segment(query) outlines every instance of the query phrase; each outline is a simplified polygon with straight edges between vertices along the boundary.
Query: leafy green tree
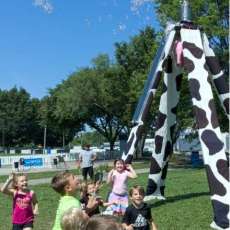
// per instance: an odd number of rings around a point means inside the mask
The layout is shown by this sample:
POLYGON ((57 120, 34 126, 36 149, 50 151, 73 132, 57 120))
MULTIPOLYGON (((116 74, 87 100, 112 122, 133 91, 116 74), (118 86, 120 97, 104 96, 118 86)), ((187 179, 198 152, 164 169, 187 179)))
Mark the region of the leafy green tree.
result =
MULTIPOLYGON (((143 30, 141 30, 139 34, 131 38, 129 42, 123 42, 114 44, 116 47, 115 54, 117 62, 121 67, 123 71, 123 74, 126 78, 128 83, 127 88, 128 99, 127 103, 130 107, 129 112, 130 110, 130 121, 133 114, 136 108, 139 98, 143 92, 145 82, 147 78, 150 68, 151 63, 153 60, 154 56, 159 44, 159 34, 155 33, 154 29, 148 26, 143 30)), ((155 116, 158 106, 154 108, 156 108, 149 113, 149 121, 146 125, 146 129, 148 129, 152 121, 155 116)), ((159 92, 157 97, 154 101, 159 103, 159 92)))
POLYGON ((111 63, 107 55, 100 55, 93 60, 93 67, 82 69, 74 73, 65 81, 54 89, 51 95, 56 97, 56 103, 54 113, 54 115, 59 122, 63 123, 69 120, 75 127, 81 124, 86 124, 105 137, 110 143, 111 150, 120 132, 124 127, 127 120, 127 113, 126 106, 124 102, 127 101, 127 92, 126 94, 127 86, 126 88, 127 82, 118 66, 111 63))
MULTIPOLYGON (((74 137, 75 133, 75 128, 68 125, 70 124, 65 119, 61 124, 59 120, 58 120, 53 112, 55 110, 56 100, 55 96, 53 94, 53 90, 50 90, 51 95, 47 96, 46 96, 41 100, 39 113, 39 123, 44 133, 46 128, 46 146, 61 146, 65 147, 66 144, 74 137)), ((43 140, 39 143, 43 145, 43 140)), ((42 136, 42 138, 44 134, 43 132, 42 136)))
MULTIPOLYGON (((216 0, 195 0, 189 1, 192 11, 192 18, 193 22, 201 26, 204 30, 209 38, 211 44, 219 58, 220 61, 228 76, 229 70, 228 62, 229 58, 229 40, 228 36, 229 32, 229 1, 225 0, 220 1, 216 0)), ((165 27, 167 21, 180 21, 180 4, 181 0, 156 0, 156 11, 159 19, 163 27, 165 27)))
POLYGON ((78 135, 76 135, 71 143, 71 145, 79 145, 84 146, 86 144, 90 144, 91 146, 95 146, 100 147, 106 141, 105 137, 101 135, 101 134, 96 131, 93 131, 89 132, 79 132, 78 135))
POLYGON ((20 146, 24 145, 33 144, 36 140, 33 135, 34 131, 38 128, 38 125, 34 119, 36 116, 36 104, 35 100, 31 100, 29 93, 27 93, 25 89, 22 88, 18 89, 15 87, 8 91, 6 90, 0 90, 0 125, 2 133, 2 145, 6 147, 13 146, 20 146))

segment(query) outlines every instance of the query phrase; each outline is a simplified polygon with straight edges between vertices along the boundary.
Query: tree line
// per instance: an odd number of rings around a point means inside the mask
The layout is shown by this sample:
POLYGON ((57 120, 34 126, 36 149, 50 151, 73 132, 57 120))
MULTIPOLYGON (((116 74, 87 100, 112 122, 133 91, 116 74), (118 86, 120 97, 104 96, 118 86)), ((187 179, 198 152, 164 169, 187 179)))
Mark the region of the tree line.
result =
MULTIPOLYGON (((48 95, 40 99, 32 98, 25 89, 15 87, 9 90, 0 90, 0 116, 1 146, 31 146, 43 144, 43 138, 44 130, 47 129, 47 135, 46 142, 47 146, 61 146, 69 143, 78 132, 84 129, 85 124, 99 133, 103 138, 109 142, 112 150, 115 142, 121 134, 128 134, 131 127, 132 116, 143 88, 152 61, 159 45, 160 39, 163 35, 162 31, 157 33, 152 27, 148 26, 135 35, 127 42, 119 42, 115 43, 115 51, 113 60, 111 60, 107 54, 100 54, 96 57, 92 59, 92 66, 79 69, 68 76, 67 79, 50 89, 48 95)), ((229 45, 228 41, 229 17, 228 1, 197 0, 191 2, 193 12, 194 22, 202 26, 208 35, 210 42, 220 60, 223 69, 228 73, 228 49, 229 45)), ((177 121, 177 132, 186 127, 194 127, 194 122, 190 97, 188 87, 188 83, 185 76, 183 79, 177 121)), ((180 4, 178 0, 156 0, 156 12, 163 29, 167 21, 180 21, 178 10, 180 4)), ((159 89, 152 107, 152 112, 149 117, 149 123, 146 128, 150 127, 154 127, 154 120, 157 114, 159 98, 161 93, 161 89, 159 89)), ((217 109, 220 116, 222 129, 226 131, 226 119, 221 108, 217 102, 217 109)))

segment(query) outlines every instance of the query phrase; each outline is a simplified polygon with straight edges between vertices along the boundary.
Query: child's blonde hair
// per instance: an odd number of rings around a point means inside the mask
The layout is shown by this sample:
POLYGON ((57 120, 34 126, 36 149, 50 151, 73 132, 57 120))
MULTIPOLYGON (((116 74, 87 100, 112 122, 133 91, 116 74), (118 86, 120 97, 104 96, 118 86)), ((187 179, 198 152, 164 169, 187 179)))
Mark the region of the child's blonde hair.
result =
POLYGON ((13 174, 12 188, 17 189, 18 188, 17 184, 19 176, 20 177, 26 177, 27 180, 28 178, 27 174, 23 173, 16 173, 18 174, 13 174))
POLYGON ((84 230, 86 226, 88 219, 84 213, 80 209, 76 208, 71 208, 69 209, 63 213, 61 220, 61 226, 63 230, 84 230))

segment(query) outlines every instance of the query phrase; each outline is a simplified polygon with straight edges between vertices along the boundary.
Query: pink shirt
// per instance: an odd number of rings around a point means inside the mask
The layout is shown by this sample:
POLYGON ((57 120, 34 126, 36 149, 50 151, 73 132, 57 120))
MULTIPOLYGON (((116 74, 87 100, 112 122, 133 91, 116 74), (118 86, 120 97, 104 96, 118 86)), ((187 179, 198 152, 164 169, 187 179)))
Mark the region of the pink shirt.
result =
POLYGON ((113 183, 113 185, 112 192, 119 195, 123 195, 127 193, 127 184, 128 172, 125 170, 121 172, 121 173, 116 170, 114 170, 113 173, 112 177, 113 183))
POLYGON ((33 221, 34 217, 32 205, 32 200, 33 192, 30 191, 24 194, 18 193, 18 191, 16 191, 16 192, 13 199, 13 203, 12 218, 12 222, 15 224, 25 224, 33 221))

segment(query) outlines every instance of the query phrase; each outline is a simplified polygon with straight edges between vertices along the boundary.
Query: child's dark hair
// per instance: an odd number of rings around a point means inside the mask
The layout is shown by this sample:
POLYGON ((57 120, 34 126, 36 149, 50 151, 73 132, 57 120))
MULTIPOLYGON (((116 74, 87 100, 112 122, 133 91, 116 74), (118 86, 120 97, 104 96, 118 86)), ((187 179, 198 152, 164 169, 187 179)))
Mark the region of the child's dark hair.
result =
POLYGON ((87 195, 88 191, 88 187, 89 185, 93 185, 97 184, 93 181, 88 181, 90 182, 85 182, 81 183, 80 190, 82 198, 83 197, 87 195))
POLYGON ((99 215, 101 216, 96 215, 92 217, 91 217, 88 222, 85 229, 88 230, 121 230, 123 229, 121 224, 119 223, 119 219, 114 216, 106 215, 99 215))
POLYGON ((115 160, 114 161, 114 168, 117 162, 119 162, 123 163, 124 166, 125 164, 125 163, 123 159, 117 159, 115 160))
POLYGON ((59 173, 52 178, 51 182, 51 186, 54 190, 62 195, 64 195, 65 191, 64 189, 66 185, 67 185, 69 181, 68 180, 69 177, 73 175, 73 174, 67 171, 65 172, 63 172, 59 173))
POLYGON ((145 191, 143 187, 138 185, 136 185, 132 187, 129 191, 129 196, 133 197, 132 196, 135 189, 136 190, 138 191, 140 195, 145 196, 145 191))

